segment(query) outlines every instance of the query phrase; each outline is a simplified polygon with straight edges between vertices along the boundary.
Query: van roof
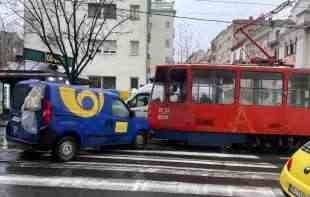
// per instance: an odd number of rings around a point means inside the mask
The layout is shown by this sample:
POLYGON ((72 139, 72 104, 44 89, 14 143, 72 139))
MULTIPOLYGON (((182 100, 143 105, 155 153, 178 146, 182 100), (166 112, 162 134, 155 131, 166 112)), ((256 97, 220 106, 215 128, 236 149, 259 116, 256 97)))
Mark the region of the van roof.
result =
POLYGON ((48 86, 58 88, 60 86, 64 86, 71 87, 76 89, 85 90, 90 90, 94 91, 98 93, 103 93, 108 96, 115 97, 119 97, 118 95, 114 93, 109 91, 105 91, 101 89, 97 88, 93 88, 85 87, 77 85, 69 85, 61 83, 56 83, 44 81, 36 80, 25 80, 17 83, 17 85, 34 85, 38 83, 42 83, 48 85, 48 86))

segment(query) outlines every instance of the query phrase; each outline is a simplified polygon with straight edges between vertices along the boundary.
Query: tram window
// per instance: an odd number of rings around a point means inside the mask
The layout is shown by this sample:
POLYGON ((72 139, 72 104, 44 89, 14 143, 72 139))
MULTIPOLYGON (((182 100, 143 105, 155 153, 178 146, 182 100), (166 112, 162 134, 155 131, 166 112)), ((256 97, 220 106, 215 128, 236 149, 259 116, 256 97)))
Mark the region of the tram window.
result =
POLYGON ((170 70, 169 75, 170 80, 169 87, 168 92, 169 90, 169 101, 172 102, 176 102, 180 103, 185 102, 186 98, 186 87, 187 77, 186 70, 184 69, 173 69, 175 70, 170 70))
POLYGON ((153 89, 151 99, 152 101, 163 102, 164 102, 165 98, 165 92, 164 83, 161 83, 157 82, 156 84, 155 82, 153 89))
POLYGON ((272 106, 276 106, 281 105, 282 101, 283 83, 282 74, 278 73, 256 72, 242 72, 241 75, 240 99, 240 103, 244 105, 257 105, 272 106))
POLYGON ((288 104, 291 106, 306 107, 310 107, 310 75, 302 74, 294 74, 289 77, 288 97, 288 104))
POLYGON ((235 82, 235 73, 231 71, 219 70, 205 70, 199 69, 201 70, 193 70, 192 75, 193 80, 192 93, 192 99, 194 103, 215 104, 231 104, 234 102, 235 82))

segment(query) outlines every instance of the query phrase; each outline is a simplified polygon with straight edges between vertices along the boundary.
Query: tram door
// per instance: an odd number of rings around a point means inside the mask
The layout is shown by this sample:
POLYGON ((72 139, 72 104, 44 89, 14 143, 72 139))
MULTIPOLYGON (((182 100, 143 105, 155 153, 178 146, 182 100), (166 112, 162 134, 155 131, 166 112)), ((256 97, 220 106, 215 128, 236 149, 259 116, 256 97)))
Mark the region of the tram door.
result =
POLYGON ((187 99, 189 95, 188 92, 188 70, 184 68, 176 68, 168 71, 168 81, 166 89, 167 96, 166 101, 167 105, 166 109, 169 113, 168 122, 167 127, 171 130, 175 130, 184 131, 188 130, 191 123, 190 112, 189 114, 188 108, 187 99))

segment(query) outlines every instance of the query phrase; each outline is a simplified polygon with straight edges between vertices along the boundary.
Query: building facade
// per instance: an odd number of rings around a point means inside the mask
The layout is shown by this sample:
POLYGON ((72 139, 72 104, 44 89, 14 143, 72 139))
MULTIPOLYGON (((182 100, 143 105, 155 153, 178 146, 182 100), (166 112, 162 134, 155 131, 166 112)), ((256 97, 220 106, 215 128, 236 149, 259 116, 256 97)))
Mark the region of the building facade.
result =
POLYGON ((156 65, 165 64, 169 64, 174 63, 174 50, 175 28, 175 18, 173 17, 176 13, 175 6, 175 2, 170 0, 152 0, 151 14, 152 13, 150 20, 150 31, 151 33, 149 38, 150 40, 150 76, 154 76, 156 65))
MULTIPOLYGON (((98 88, 124 90, 129 90, 133 88, 138 88, 141 84, 145 84, 147 80, 148 54, 148 41, 147 36, 149 32, 148 25, 148 19, 149 15, 147 13, 150 8, 150 0, 132 0, 130 1, 113 1, 110 7, 114 9, 110 11, 116 17, 110 17, 106 20, 107 26, 112 26, 121 20, 117 13, 122 14, 125 12, 130 17, 128 21, 121 25, 117 32, 110 35, 92 60, 82 74, 82 77, 88 78, 93 82, 93 86, 98 88), (122 13, 119 13, 121 9, 122 13)), ((25 48, 37 51, 49 52, 46 46, 42 43, 37 35, 27 31, 27 24, 25 27, 25 48)), ((89 0, 84 9, 79 10, 86 12, 90 18, 94 16, 102 6, 101 2, 93 0, 89 0)), ((29 64, 34 64, 33 61, 28 61, 29 64)), ((66 5, 71 3, 69 0, 66 5)), ((85 13, 81 13, 81 15, 85 15, 85 13)))
MULTIPOLYGON (((280 36, 285 30, 285 28, 290 24, 288 20, 269 20, 264 22, 266 23, 252 31, 252 37, 270 56, 274 56, 278 59, 281 59, 281 61, 290 64, 290 62, 286 62, 283 58, 282 50, 281 49, 280 36)), ((257 47, 248 39, 245 39, 240 42, 235 44, 232 49, 231 63, 236 64, 249 64, 252 58, 258 58, 265 59, 267 58, 261 50, 257 47)))
MULTIPOLYGON (((280 20, 265 21, 266 24, 262 26, 256 26, 254 29, 250 29, 250 33, 254 40, 258 43, 271 55, 275 55, 279 62, 288 65, 298 68, 310 68, 310 55, 309 57, 310 49, 310 0, 298 0, 294 5, 290 12, 290 16, 286 19, 280 20)), ((249 64, 252 57, 266 58, 264 54, 252 43, 247 39, 241 39, 237 42, 230 42, 229 37, 233 31, 232 24, 228 28, 223 31, 213 40, 208 57, 211 63, 228 63, 229 49, 231 43, 233 43, 230 55, 231 63, 238 64, 249 64)))
MULTIPOLYGON (((210 63, 215 64, 231 64, 232 62, 232 55, 233 57, 232 49, 236 44, 244 41, 245 37, 241 34, 239 32, 239 34, 235 36, 235 33, 240 26, 249 22, 253 20, 251 16, 249 19, 241 19, 233 20, 232 24, 230 25, 216 36, 216 38, 212 40, 211 45, 210 51, 208 55, 208 59, 210 59, 210 63)), ((249 28, 250 32, 255 30, 258 27, 255 25, 249 28)))
MULTIPOLYGON (((174 51, 174 35, 175 33, 174 16, 176 12, 174 8, 174 1, 168 0, 133 0, 129 1, 115 0, 110 7, 115 9, 110 13, 115 13, 115 17, 110 17, 106 20, 107 26, 115 24, 122 20, 117 16, 125 13, 130 16, 129 20, 122 24, 117 33, 111 34, 86 68, 82 74, 82 77, 90 79, 94 87, 108 89, 116 89, 122 91, 130 90, 134 88, 138 88, 142 85, 147 83, 155 69, 155 65, 169 63, 173 63, 174 51)), ((39 51, 45 53, 49 52, 48 48, 41 42, 39 37, 35 34, 31 33, 31 28, 25 24, 25 48, 34 51, 39 51)), ((87 13, 89 18, 94 17, 100 8, 104 7, 100 1, 92 0, 87 0, 87 4, 81 15, 87 13)), ((29 60, 26 64, 26 68, 43 68, 46 61, 40 62, 29 60)), ((69 0, 66 5, 71 3, 69 0)))

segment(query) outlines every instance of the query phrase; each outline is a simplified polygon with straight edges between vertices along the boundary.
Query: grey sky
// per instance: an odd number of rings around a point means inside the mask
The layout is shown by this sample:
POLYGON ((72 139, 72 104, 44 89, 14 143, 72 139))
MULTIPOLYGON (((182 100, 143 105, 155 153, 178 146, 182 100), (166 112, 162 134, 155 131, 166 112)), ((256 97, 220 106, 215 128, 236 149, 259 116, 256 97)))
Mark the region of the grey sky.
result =
MULTIPOLYGON (((176 0, 176 5, 177 15, 182 16, 196 17, 208 19, 231 20, 238 18, 247 18, 250 16, 257 16, 261 14, 270 11, 275 7, 268 5, 249 5, 239 4, 235 2, 247 2, 267 4, 273 4, 277 5, 283 2, 285 0, 222 0, 226 2, 232 1, 236 3, 226 3, 212 2, 197 0, 176 0)), ((195 38, 199 43, 199 47, 203 49, 207 49, 211 40, 222 30, 227 26, 227 24, 211 22, 205 22, 177 19, 176 25, 177 31, 182 23, 186 23, 189 24, 191 29, 194 33, 195 38)), ((289 15, 287 10, 281 13, 281 17, 289 15)), ((218 1, 216 0, 209 0, 212 1, 218 1)))

